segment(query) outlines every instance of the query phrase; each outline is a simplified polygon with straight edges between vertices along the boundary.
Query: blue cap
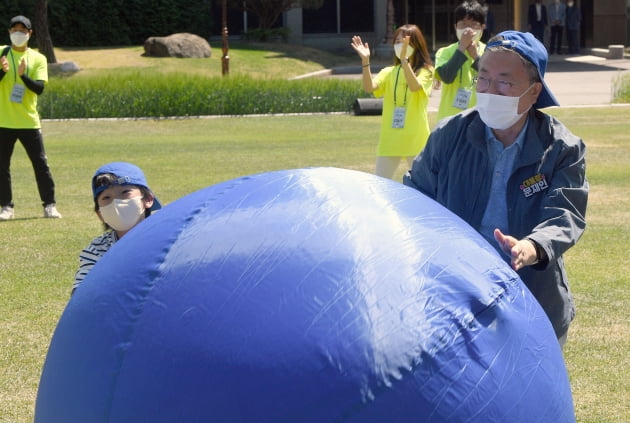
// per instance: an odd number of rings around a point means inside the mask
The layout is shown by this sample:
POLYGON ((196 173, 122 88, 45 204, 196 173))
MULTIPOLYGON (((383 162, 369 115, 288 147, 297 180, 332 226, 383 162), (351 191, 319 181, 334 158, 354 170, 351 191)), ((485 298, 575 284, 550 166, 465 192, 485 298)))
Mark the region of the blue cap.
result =
POLYGON ((534 106, 537 109, 554 106, 559 106, 559 104, 544 80, 544 76, 546 69, 548 58, 547 50, 544 46, 532 33, 509 30, 510 31, 503 31, 495 36, 501 40, 489 42, 487 48, 497 47, 499 46, 513 50, 529 61, 537 68, 540 81, 542 82, 543 88, 534 106))
MULTIPOLYGON (((104 174, 113 174, 119 178, 113 184, 120 185, 134 185, 143 187, 150 190, 143 172, 138 166, 125 162, 113 162, 102 166, 96 171, 92 179, 92 187, 94 200, 96 200, 97 196, 106 189, 109 187, 107 186, 103 186, 95 187, 94 184, 97 176, 104 174)), ((152 212, 161 208, 161 204, 154 193, 154 200, 151 208, 152 212)))

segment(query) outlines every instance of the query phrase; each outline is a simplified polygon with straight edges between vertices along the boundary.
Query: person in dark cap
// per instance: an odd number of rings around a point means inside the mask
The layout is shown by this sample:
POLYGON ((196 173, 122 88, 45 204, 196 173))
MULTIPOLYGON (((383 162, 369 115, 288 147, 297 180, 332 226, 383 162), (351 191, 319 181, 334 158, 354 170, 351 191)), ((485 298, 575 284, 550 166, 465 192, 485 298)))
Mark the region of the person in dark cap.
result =
POLYGON ((585 228, 585 216, 589 188, 585 173, 585 144, 560 122, 540 109, 559 105, 544 79, 548 56, 544 45, 530 33, 505 31, 490 39, 480 60, 478 78, 476 84, 477 106, 442 121, 430 136, 424 150, 414 161, 412 168, 404 177, 404 184, 417 189, 454 212, 476 229, 513 267, 545 311, 562 346, 566 340, 569 325, 576 313, 564 266, 562 255, 579 240, 585 228))
POLYGON ((38 96, 42 94, 48 79, 47 61, 45 56, 29 48, 28 42, 32 35, 32 25, 29 19, 21 15, 11 18, 9 25, 10 46, 0 46, 0 217, 0 221, 14 219, 14 207, 11 183, 10 164, 15 144, 19 139, 31 161, 43 207, 44 218, 61 218, 61 214, 56 209, 55 184, 48 164, 43 142, 40 119, 37 108, 38 96))
POLYGON ((99 219, 104 225, 106 232, 92 240, 89 246, 82 250, 79 257, 79 268, 76 273, 72 291, 73 293, 82 282, 94 265, 111 247, 115 243, 154 211, 161 209, 161 204, 149 187, 143 171, 135 165, 127 162, 113 162, 102 166, 94 173, 91 184, 94 203, 94 209, 99 219))

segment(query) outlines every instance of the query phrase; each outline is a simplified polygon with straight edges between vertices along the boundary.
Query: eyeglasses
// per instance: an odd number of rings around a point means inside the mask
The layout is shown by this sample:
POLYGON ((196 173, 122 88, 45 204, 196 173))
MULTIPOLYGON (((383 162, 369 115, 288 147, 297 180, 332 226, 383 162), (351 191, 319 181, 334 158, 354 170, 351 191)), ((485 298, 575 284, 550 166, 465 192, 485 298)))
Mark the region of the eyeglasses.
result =
POLYGON ((476 84, 477 90, 482 92, 487 91, 490 87, 490 86, 493 81, 498 92, 503 92, 509 91, 517 85, 517 84, 508 81, 502 80, 495 80, 481 76, 476 76, 473 80, 473 84, 476 84))

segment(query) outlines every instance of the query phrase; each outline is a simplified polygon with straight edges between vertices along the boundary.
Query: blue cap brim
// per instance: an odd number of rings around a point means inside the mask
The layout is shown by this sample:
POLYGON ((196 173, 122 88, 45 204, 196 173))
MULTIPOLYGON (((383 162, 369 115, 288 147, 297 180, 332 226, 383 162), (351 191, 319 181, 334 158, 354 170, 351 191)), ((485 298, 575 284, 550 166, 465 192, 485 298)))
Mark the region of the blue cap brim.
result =
POLYGON ((548 58, 547 51, 543 44, 530 33, 510 30, 498 34, 495 36, 503 39, 492 41, 487 44, 486 49, 500 46, 514 51, 534 65, 537 69, 538 75, 543 87, 533 108, 538 109, 560 105, 547 84, 544 79, 548 58))
POLYGON ((133 164, 125 162, 114 162, 101 166, 94 174, 92 180, 93 199, 96 199, 99 194, 110 186, 104 186, 94 187, 94 182, 97 176, 104 174, 111 174, 117 176, 119 179, 112 183, 119 185, 134 185, 143 187, 151 191, 154 197, 153 205, 151 208, 152 211, 158 210, 162 207, 161 203, 149 187, 143 172, 139 167, 133 164))

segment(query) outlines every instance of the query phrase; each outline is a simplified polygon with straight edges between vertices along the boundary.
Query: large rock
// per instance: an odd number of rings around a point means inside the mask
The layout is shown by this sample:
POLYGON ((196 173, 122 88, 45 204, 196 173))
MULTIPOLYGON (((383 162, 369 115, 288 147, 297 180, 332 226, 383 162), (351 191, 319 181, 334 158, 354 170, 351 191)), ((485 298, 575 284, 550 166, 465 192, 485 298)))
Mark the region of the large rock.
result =
POLYGON ((64 61, 66 62, 50 63, 48 65, 48 70, 49 76, 51 75, 55 76, 73 74, 79 72, 80 68, 78 64, 72 61, 64 61))
POLYGON ((205 58, 211 56, 211 48, 207 40, 199 36, 189 33, 178 33, 163 37, 149 37, 144 44, 145 56, 160 57, 197 58, 205 58))

